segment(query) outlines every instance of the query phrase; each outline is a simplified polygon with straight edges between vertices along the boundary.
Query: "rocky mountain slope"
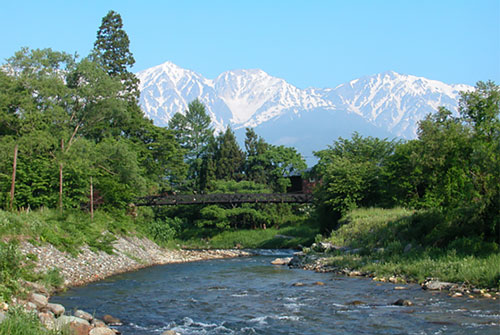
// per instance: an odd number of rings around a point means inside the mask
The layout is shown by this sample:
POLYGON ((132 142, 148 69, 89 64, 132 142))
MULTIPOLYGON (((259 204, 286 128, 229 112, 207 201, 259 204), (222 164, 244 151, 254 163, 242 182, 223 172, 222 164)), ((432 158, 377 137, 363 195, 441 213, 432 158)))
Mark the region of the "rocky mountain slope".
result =
POLYGON ((140 83, 141 96, 140 103, 146 115, 158 125, 166 126, 172 114, 186 110, 189 102, 197 98, 204 103, 216 129, 221 130, 230 125, 234 129, 241 140, 245 127, 255 127, 257 133, 273 144, 294 145, 307 156, 311 156, 312 151, 322 149, 340 136, 349 137, 355 130, 366 136, 409 138, 415 138, 419 120, 443 106, 455 112, 461 91, 473 89, 467 85, 452 85, 416 76, 399 74, 392 71, 356 79, 333 88, 321 89, 310 88, 300 89, 279 78, 274 77, 259 69, 226 71, 214 79, 208 79, 197 73, 180 67, 170 62, 162 64, 137 73, 140 83))

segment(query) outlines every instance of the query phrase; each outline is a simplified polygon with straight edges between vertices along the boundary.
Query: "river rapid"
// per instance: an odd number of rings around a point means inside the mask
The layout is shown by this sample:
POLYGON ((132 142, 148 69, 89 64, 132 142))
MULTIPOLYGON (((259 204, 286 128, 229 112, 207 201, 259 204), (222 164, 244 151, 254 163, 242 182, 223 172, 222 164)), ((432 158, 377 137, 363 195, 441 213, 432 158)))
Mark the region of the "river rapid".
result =
POLYGON ((290 256, 288 252, 261 251, 259 256, 156 266, 116 276, 82 287, 73 288, 59 295, 52 297, 51 302, 63 304, 68 310, 83 309, 99 317, 110 314, 121 319, 124 325, 115 327, 125 335, 160 334, 169 329, 181 334, 494 334, 500 334, 500 304, 498 300, 478 298, 453 298, 442 292, 426 292, 417 285, 405 285, 407 290, 395 290, 396 284, 374 282, 366 278, 346 277, 329 273, 319 273, 269 264, 276 256, 290 256), (409 299, 414 306, 396 306, 392 304, 399 299, 409 299))

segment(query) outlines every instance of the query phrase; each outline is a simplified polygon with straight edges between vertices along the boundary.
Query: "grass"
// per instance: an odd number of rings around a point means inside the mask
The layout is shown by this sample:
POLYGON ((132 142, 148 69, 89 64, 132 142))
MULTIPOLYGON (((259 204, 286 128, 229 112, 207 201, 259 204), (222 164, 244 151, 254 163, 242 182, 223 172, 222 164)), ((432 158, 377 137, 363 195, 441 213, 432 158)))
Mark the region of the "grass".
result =
POLYGON ((53 330, 48 330, 42 325, 37 316, 36 313, 27 312, 19 308, 10 308, 8 313, 4 321, 0 323, 0 335, 70 335, 69 329, 53 330))
POLYGON ((12 212, 0 211, 0 235, 4 240, 12 238, 18 238, 29 239, 32 243, 37 244, 46 242, 51 244, 62 251, 66 251, 76 256, 82 246, 86 244, 95 251, 100 250, 104 251, 108 253, 112 253, 112 243, 115 239, 114 234, 125 234, 136 231, 136 225, 131 218, 123 214, 111 214, 100 211, 96 212, 92 223, 89 215, 77 210, 68 210, 61 213, 56 210, 42 209, 42 210, 27 212, 12 212))
POLYGON ((48 242, 60 250, 77 256, 82 246, 87 245, 93 250, 98 251, 113 252, 112 242, 116 239, 116 235, 120 234, 133 233, 141 235, 140 226, 130 217, 122 213, 108 213, 97 211, 92 222, 89 215, 77 210, 65 210, 62 214, 57 210, 42 209, 37 211, 23 212, 14 212, 0 211, 0 299, 9 300, 13 296, 25 294, 24 290, 19 283, 19 279, 43 284, 50 290, 58 288, 64 283, 58 269, 48 269, 44 274, 33 271, 36 255, 22 255, 18 250, 19 241, 27 240, 33 244, 38 245, 48 242))
POLYGON ((262 229, 251 229, 229 230, 220 232, 208 231, 202 231, 198 229, 196 232, 189 231, 184 233, 184 238, 172 241, 173 244, 189 248, 204 249, 202 248, 217 249, 223 249, 238 248, 251 249, 260 248, 269 249, 292 248, 298 248, 312 244, 319 231, 317 227, 301 222, 284 225, 279 229, 274 228, 262 229))
POLYGON ((416 213, 402 208, 390 209, 381 209, 358 209, 351 212, 341 221, 342 225, 339 229, 333 232, 327 240, 336 245, 356 249, 360 252, 355 255, 336 252, 328 258, 328 265, 365 271, 380 277, 384 277, 396 275, 411 281, 421 282, 430 276, 445 281, 470 284, 477 287, 492 288, 500 288, 500 252, 497 244, 483 241, 478 237, 466 237, 458 238, 444 247, 438 247, 427 244, 426 228, 421 225, 433 225, 432 221, 437 219, 428 213, 416 213), (421 220, 424 216, 429 220, 421 220))

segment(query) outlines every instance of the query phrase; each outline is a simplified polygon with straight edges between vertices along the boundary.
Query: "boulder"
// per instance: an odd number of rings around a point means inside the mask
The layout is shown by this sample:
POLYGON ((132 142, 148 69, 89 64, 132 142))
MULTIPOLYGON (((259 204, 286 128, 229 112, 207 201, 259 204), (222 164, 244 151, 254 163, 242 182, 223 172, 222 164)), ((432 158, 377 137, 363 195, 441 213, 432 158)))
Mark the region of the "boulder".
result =
POLYGON ((297 268, 302 266, 302 260, 304 259, 305 255, 303 254, 298 254, 294 255, 288 264, 288 265, 292 267, 296 267, 297 268))
POLYGON ((107 327, 96 327, 98 328, 93 328, 89 333, 89 335, 115 335, 115 331, 107 327))
POLYGON ((289 257, 285 258, 277 258, 272 261, 271 264, 276 265, 287 265, 292 261, 292 257, 289 257))
POLYGON ((74 316, 69 316, 63 315, 56 319, 55 324, 55 328, 58 330, 64 329, 68 327, 72 335, 88 335, 92 327, 88 321, 74 316))
POLYGON ((422 284, 422 288, 426 290, 440 290, 438 291, 444 290, 448 290, 455 286, 456 286, 456 284, 434 280, 431 279, 426 281, 422 284))
POLYGON ((319 286, 323 286, 326 284, 324 282, 318 281, 314 283, 314 285, 319 286))
POLYGON ((31 302, 36 305, 37 309, 41 309, 47 306, 48 304, 48 299, 46 296, 36 293, 32 293, 29 298, 29 302, 31 302))
POLYGON ((54 314, 53 314, 50 312, 41 312, 37 314, 40 321, 47 329, 52 330, 55 328, 55 319, 54 314))
POLYGON ((24 309, 27 311, 36 311, 37 309, 37 305, 36 305, 32 302, 26 302, 24 305, 24 309))
POLYGON ((400 299, 396 301, 392 304, 394 305, 399 306, 411 306, 414 304, 409 300, 404 299, 400 299))
POLYGON ((27 281, 23 281, 22 284, 23 286, 28 288, 35 293, 38 293, 47 296, 49 295, 49 293, 46 287, 40 284, 32 282, 27 281))
POLYGON ((178 335, 180 334, 173 330, 167 330, 163 332, 162 335, 178 335))
POLYGON ((365 275, 360 271, 354 270, 353 271, 349 271, 348 274, 351 277, 357 277, 365 275))
POLYGON ((328 252, 328 251, 340 249, 340 247, 334 245, 330 242, 320 242, 318 243, 314 243, 311 245, 311 249, 317 252, 328 252))
POLYGON ((301 282, 297 282, 291 285, 294 287, 301 287, 305 286, 305 284, 301 282))
POLYGON ((122 325, 122 324, 121 320, 117 318, 110 315, 104 315, 102 319, 107 325, 111 325, 118 326, 122 325))
POLYGON ((77 310, 74 312, 74 316, 88 321, 89 322, 93 320, 93 316, 89 313, 82 310, 77 310))
POLYGON ((47 309, 50 311, 57 317, 65 313, 65 308, 63 305, 59 304, 52 303, 48 303, 47 305, 47 309))
POLYGON ((106 327, 106 325, 104 321, 97 319, 94 318, 91 322, 91 325, 95 327, 106 327))

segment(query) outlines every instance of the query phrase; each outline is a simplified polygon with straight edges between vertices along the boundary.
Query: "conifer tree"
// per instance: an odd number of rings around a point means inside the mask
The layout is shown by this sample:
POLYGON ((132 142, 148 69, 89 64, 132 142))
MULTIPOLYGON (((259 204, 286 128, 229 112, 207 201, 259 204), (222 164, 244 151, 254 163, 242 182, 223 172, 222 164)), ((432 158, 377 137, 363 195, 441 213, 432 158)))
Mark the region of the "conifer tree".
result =
POLYGON ((133 73, 129 72, 129 68, 134 65, 135 60, 129 48, 130 41, 127 34, 123 28, 123 24, 121 15, 111 10, 103 19, 98 31, 92 54, 92 59, 98 62, 110 76, 119 78, 126 87, 126 97, 137 100, 140 94, 138 87, 139 82, 133 73))
POLYGON ((236 138, 233 132, 229 126, 225 132, 220 134, 218 137, 218 148, 215 159, 216 159, 216 169, 215 174, 217 179, 232 180, 238 180, 242 178, 243 165, 245 161, 245 156, 243 152, 236 141, 236 138))

